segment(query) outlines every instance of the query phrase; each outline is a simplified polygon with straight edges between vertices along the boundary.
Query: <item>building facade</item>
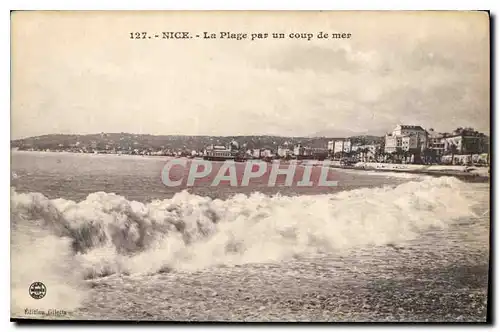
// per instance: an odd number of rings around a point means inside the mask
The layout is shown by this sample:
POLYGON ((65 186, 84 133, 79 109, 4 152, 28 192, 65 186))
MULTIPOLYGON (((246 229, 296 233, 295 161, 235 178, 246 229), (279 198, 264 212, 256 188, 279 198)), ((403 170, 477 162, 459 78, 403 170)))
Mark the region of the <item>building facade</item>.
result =
POLYGON ((335 141, 328 141, 327 144, 327 149, 329 153, 333 153, 334 149, 334 147, 335 141))
POLYGON ((429 150, 431 150, 436 157, 439 157, 445 154, 446 149, 445 145, 444 134, 440 133, 437 133, 432 129, 429 130, 428 142, 427 146, 429 150))
POLYGON ((476 154, 487 153, 489 149, 489 145, 486 137, 480 136, 453 135, 455 136, 445 136, 441 138, 441 144, 443 145, 445 154, 476 154))
POLYGON ((205 160, 223 160, 234 159, 235 155, 233 151, 229 148, 225 146, 210 145, 206 148, 204 152, 203 157, 205 160))
POLYGON ((253 149, 251 154, 253 158, 259 159, 260 158, 270 158, 274 157, 273 151, 272 150, 267 148, 262 148, 264 149, 253 149))
POLYGON ((334 142, 333 150, 333 154, 338 153, 348 153, 352 151, 352 145, 350 140, 340 140, 334 142))
POLYGON ((293 152, 296 157, 304 157, 311 156, 312 154, 312 149, 308 147, 306 147, 300 144, 298 144, 294 147, 294 151, 293 152))
POLYGON ((395 129, 390 133, 386 134, 385 139, 385 143, 384 152, 389 153, 393 153, 399 148, 404 151, 408 151, 419 152, 423 151, 427 146, 427 141, 428 135, 427 131, 420 126, 410 125, 397 125, 395 129))
POLYGON ((285 147, 280 146, 277 150, 277 155, 282 158, 285 158, 292 155, 293 151, 287 147, 285 147))

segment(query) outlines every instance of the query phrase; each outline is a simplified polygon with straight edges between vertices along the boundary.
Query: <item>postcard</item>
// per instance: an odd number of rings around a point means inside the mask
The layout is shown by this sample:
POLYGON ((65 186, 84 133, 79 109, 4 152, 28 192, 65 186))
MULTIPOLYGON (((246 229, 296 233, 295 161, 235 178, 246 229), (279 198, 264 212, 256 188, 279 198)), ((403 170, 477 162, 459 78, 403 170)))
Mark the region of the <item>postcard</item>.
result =
POLYGON ((209 322, 489 322, 490 204, 490 15, 483 11, 12 11, 11 16, 11 223, 11 320, 209 322))

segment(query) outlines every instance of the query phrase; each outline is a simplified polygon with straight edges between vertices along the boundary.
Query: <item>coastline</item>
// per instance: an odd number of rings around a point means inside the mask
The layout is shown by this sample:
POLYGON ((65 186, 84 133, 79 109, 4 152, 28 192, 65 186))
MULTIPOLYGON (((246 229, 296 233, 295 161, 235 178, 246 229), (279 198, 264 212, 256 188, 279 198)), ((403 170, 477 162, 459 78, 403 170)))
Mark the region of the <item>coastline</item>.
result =
POLYGON ((331 168, 356 170, 363 171, 390 172, 396 172, 426 175, 438 177, 443 176, 452 176, 466 182, 474 182, 485 183, 490 181, 489 167, 486 168, 461 166, 431 165, 432 166, 426 165, 392 164, 376 163, 368 163, 360 162, 352 166, 340 166, 340 163, 330 165, 331 168))
MULTIPOLYGON (((426 175, 439 177, 440 176, 453 176, 463 181, 470 182, 477 182, 484 183, 490 181, 489 167, 474 167, 451 165, 426 165, 404 164, 375 163, 371 162, 359 162, 351 166, 341 166, 339 161, 331 161, 329 165, 330 168, 355 170, 364 171, 389 172, 395 172, 426 175)), ((109 156, 121 158, 130 158, 167 159, 176 158, 171 156, 134 155, 106 154, 98 154, 52 151, 29 151, 11 150, 11 153, 15 153, 56 154, 66 154, 78 156, 107 157, 109 156)), ((297 166, 301 166, 305 162, 315 162, 317 167, 323 163, 318 160, 310 160, 306 159, 299 162, 297 166)), ((179 157, 183 159, 188 157, 179 157)), ((287 162, 281 161, 286 164, 287 162)))

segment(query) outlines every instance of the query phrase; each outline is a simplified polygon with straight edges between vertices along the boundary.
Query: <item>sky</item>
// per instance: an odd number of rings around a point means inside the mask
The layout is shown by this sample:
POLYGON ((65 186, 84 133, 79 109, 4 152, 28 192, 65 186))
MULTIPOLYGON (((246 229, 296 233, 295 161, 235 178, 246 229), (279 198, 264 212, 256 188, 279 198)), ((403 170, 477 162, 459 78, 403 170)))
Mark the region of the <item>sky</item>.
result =
POLYGON ((489 134, 490 125, 489 22, 487 14, 477 12, 122 12, 15 12, 11 19, 11 139, 54 133, 77 134, 112 132, 164 135, 221 135, 342 136, 370 134, 381 135, 392 130, 397 124, 413 124, 443 132, 466 126, 489 134), (194 36, 203 32, 262 33, 282 32, 287 36, 283 39, 240 40, 230 39, 130 39, 130 32, 136 31, 153 34, 165 31, 188 31, 194 36), (318 32, 352 34, 349 39, 317 39, 318 32), (314 33, 312 41, 288 38, 289 33, 314 33))

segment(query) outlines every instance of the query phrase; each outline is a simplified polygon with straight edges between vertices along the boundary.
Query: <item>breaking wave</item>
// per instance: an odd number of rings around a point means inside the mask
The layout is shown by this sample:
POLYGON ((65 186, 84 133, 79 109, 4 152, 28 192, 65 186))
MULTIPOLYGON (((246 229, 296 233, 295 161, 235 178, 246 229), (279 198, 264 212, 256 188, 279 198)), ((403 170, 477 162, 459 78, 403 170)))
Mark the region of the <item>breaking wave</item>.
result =
POLYGON ((46 298, 42 299, 48 307, 69 308, 76 306, 80 300, 77 290, 84 284, 83 280, 115 274, 152 273, 174 270, 200 269, 221 264, 225 265, 278 261, 313 252, 341 251, 355 247, 403 242, 417 237, 421 231, 434 227, 442 230, 459 218, 473 217, 474 198, 465 194, 468 185, 452 177, 439 177, 379 188, 366 188, 332 194, 309 196, 269 196, 259 193, 248 195, 238 194, 226 201, 180 192, 170 199, 142 204, 111 193, 97 192, 89 195, 84 201, 76 202, 59 198, 51 200, 39 193, 19 193, 12 189, 11 203, 12 255, 12 283, 14 307, 21 308, 31 300, 27 288, 34 278, 50 285, 46 298))

